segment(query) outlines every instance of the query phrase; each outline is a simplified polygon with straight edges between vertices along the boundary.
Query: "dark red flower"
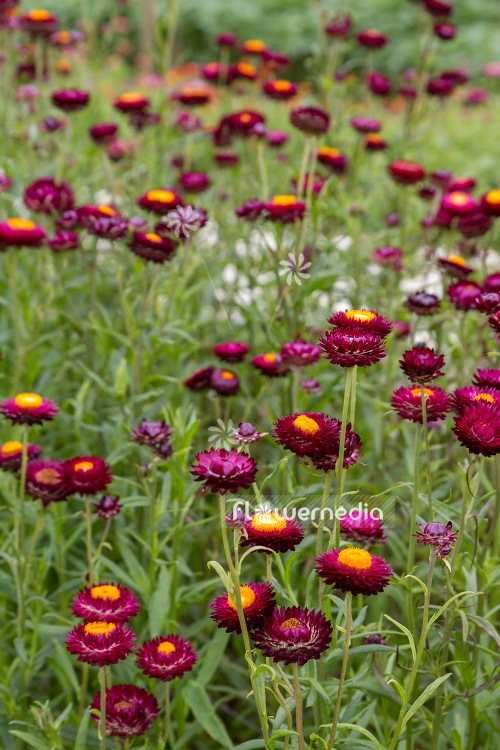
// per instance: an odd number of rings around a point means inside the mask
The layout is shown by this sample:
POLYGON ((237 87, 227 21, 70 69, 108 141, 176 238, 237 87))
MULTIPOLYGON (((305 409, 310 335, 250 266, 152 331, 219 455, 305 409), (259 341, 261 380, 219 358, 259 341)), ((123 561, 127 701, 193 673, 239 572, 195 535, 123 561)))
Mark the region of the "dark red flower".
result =
POLYGON ((446 23, 436 23, 434 26, 434 34, 444 41, 453 40, 456 34, 456 28, 454 25, 446 23))
MULTIPOLYGON (((8 441, 0 445, 0 470, 16 473, 21 469, 23 446, 21 442, 17 441, 8 441)), ((28 444, 27 449, 27 456, 28 462, 32 461, 38 457, 42 451, 42 447, 35 444, 28 444)))
POLYGON ((455 85, 453 81, 448 79, 442 78, 433 79, 431 78, 428 82, 426 87, 427 93, 431 96, 435 96, 439 98, 445 98, 451 95, 455 85))
POLYGON ((254 221, 258 219, 261 215, 264 209, 264 203, 256 199, 251 199, 246 201, 239 207, 234 210, 237 216, 244 219, 248 221, 254 221))
POLYGON ((263 209, 265 217, 270 220, 277 221, 281 224, 292 223, 303 218, 306 206, 304 202, 297 199, 295 195, 279 195, 273 197, 272 201, 263 203, 263 209))
POLYGON ((197 660, 197 655, 189 642, 176 635, 168 635, 157 637, 144 643, 137 651, 136 665, 149 677, 158 679, 164 682, 168 682, 176 678, 182 678, 184 674, 192 670, 197 660))
POLYGON ((438 258, 438 264, 443 271, 456 278, 461 279, 465 278, 473 272, 473 268, 467 266, 465 259, 457 255, 452 255, 447 258, 438 258))
POLYGON ((92 126, 89 132, 91 139, 96 143, 100 145, 107 145, 114 140, 118 132, 119 126, 113 123, 102 123, 92 126))
POLYGON ((398 320, 393 320, 393 327, 396 339, 404 338, 410 334, 410 327, 407 322, 398 320))
POLYGON ((22 15, 19 20, 21 29, 34 37, 48 37, 56 31, 58 26, 58 17, 45 10, 32 10, 25 15, 22 15))
POLYGON ((488 323, 490 327, 494 330, 497 335, 500 335, 500 311, 490 314, 488 318, 488 323))
POLYGON ((450 17, 453 9, 452 3, 447 0, 424 0, 425 10, 432 15, 444 18, 450 17))
POLYGON ((240 342, 229 342, 215 345, 213 349, 214 354, 221 360, 232 363, 238 363, 244 360, 245 355, 249 352, 249 348, 247 345, 240 342))
POLYGON ((327 132, 330 125, 330 117, 326 111, 317 107, 299 107, 291 111, 290 116, 290 121, 293 126, 302 131, 311 134, 318 134, 327 132))
POLYGON ((370 29, 368 30, 364 30, 359 32, 356 37, 359 44, 368 49, 379 49, 384 47, 388 41, 388 37, 377 29, 370 29))
POLYGON ((0 251, 4 250, 8 247, 39 247, 47 237, 42 227, 29 220, 17 218, 11 218, 0 222, 0 251))
MULTIPOLYGON (((106 689, 105 696, 106 720, 106 736, 118 737, 123 739, 127 739, 142 735, 152 727, 160 712, 160 708, 154 696, 142 688, 131 685, 118 684, 106 689)), ((97 694, 94 698, 90 707, 90 716, 99 726, 99 718, 96 712, 100 712, 101 702, 101 695, 97 694)))
POLYGON ((372 254, 372 259, 380 265, 385 266, 392 266, 396 270, 400 270, 402 267, 402 259, 403 255, 401 250, 399 247, 389 246, 384 246, 375 249, 372 254))
POLYGON ((321 351, 317 345, 301 340, 295 340, 284 344, 283 345, 280 352, 282 359, 286 364, 298 367, 310 365, 318 361, 321 355, 321 351))
POLYGON ((289 138, 289 134, 283 131, 274 130, 272 131, 267 131, 266 135, 267 141, 270 146, 274 148, 278 148, 282 146, 288 142, 289 138))
POLYGON ((49 176, 40 178, 26 188, 24 195, 24 204, 31 210, 37 213, 47 213, 45 214, 61 213, 72 208, 74 203, 74 197, 73 192, 69 184, 63 180, 57 185, 54 178, 49 176))
POLYGON ((390 93, 391 89, 391 85, 389 79, 381 73, 375 71, 369 74, 367 83, 369 89, 374 95, 379 96, 386 96, 390 93))
POLYGON ((196 391, 200 391, 209 387, 210 377, 214 369, 213 365, 205 368, 200 368, 195 371, 182 383, 191 390, 196 391))
MULTIPOLYGON (((422 405, 421 400, 422 386, 412 388, 401 387, 394 391, 391 401, 391 405, 401 418, 414 422, 423 423, 422 405)), ((444 391, 436 387, 431 388, 425 387, 424 392, 426 408, 427 422, 433 422, 443 420, 451 409, 451 400, 449 395, 444 391)))
POLYGON ((489 291, 487 292, 482 292, 479 296, 475 298, 474 304, 474 308, 483 313, 489 315, 497 312, 500 308, 500 293, 489 291))
POLYGON ((253 636, 255 644, 263 653, 267 657, 272 658, 274 662, 282 662, 286 665, 291 664, 298 664, 302 666, 312 659, 320 659, 322 653, 327 650, 330 644, 333 628, 331 624, 321 611, 304 609, 299 607, 281 608, 276 607, 269 618, 263 624, 253 636))
POLYGON ((453 410, 460 414, 467 408, 474 405, 479 402, 490 404, 500 408, 500 391, 491 386, 467 386, 455 389, 452 395, 451 400, 453 410))
POLYGON ((418 94, 417 88, 414 85, 407 83, 400 86, 399 93, 405 100, 415 100, 418 94))
POLYGON ((238 39, 236 35, 230 32, 221 32, 217 37, 217 43, 219 46, 234 47, 238 45, 238 39))
POLYGON ((108 494, 102 496, 98 502, 93 504, 94 512, 101 517, 107 520, 121 512, 122 507, 119 501, 120 499, 118 496, 114 497, 108 494))
POLYGON ((278 377, 286 375, 289 370, 287 368, 280 354, 269 352, 265 354, 258 355, 252 359, 252 364, 264 374, 270 377, 278 377))
POLYGON ((376 133, 369 133, 365 138, 365 148, 370 151, 377 151, 384 150, 388 147, 388 143, 383 139, 376 133))
POLYGON ((107 623, 123 624, 136 615, 140 608, 138 599, 132 590, 124 586, 107 583, 101 583, 91 587, 86 587, 78 592, 71 605, 71 610, 75 616, 82 619, 87 623, 97 621, 107 623))
POLYGON ((265 64, 266 68, 272 70, 281 71, 285 71, 290 65, 290 58, 283 53, 265 49, 262 53, 262 59, 265 64))
POLYGON ((26 473, 26 493, 32 497, 37 499, 41 499, 44 507, 46 507, 52 502, 58 502, 66 499, 71 492, 67 484, 64 473, 62 462, 51 459, 39 459, 28 462, 26 473))
POLYGON ((388 171, 392 178, 398 183, 404 185, 411 185, 422 181, 425 176, 425 171, 423 167, 417 163, 400 160, 396 160, 388 165, 388 171))
POLYGON ((347 157, 339 152, 337 149, 326 146, 322 146, 318 151, 318 162, 322 164, 335 174, 340 175, 338 176, 344 175, 347 170, 348 162, 347 157))
POLYGON ((53 238, 48 239, 48 244, 53 251, 58 253, 70 251, 77 249, 79 246, 79 240, 77 234, 72 231, 60 230, 62 231, 56 231, 53 238))
POLYGON ((500 190, 494 189, 485 194, 481 197, 480 210, 484 213, 496 217, 500 216, 500 190))
POLYGON ((241 52, 248 54, 253 54, 260 55, 267 49, 266 44, 262 41, 258 39, 251 39, 244 42, 241 47, 241 52))
POLYGON ((382 636, 378 634, 374 633, 367 636, 363 638, 363 641, 365 645, 385 645, 385 637, 382 636))
POLYGON ((130 113, 144 110, 145 109, 150 106, 150 100, 139 92, 129 92, 123 94, 115 101, 114 106, 117 109, 123 112, 130 113))
POLYGON ((105 490, 108 484, 112 481, 112 477, 109 465, 100 458, 92 456, 80 456, 68 460, 63 463, 63 469, 65 481, 71 493, 77 493, 81 495, 94 495, 105 490))
POLYGON ((472 177, 459 177, 455 178, 451 178, 447 186, 447 192, 462 192, 469 193, 475 188, 476 184, 476 179, 472 177))
POLYGON ((406 308, 419 315, 423 315, 425 316, 434 314, 440 308, 441 302, 437 296, 421 291, 414 294, 410 295, 404 304, 406 308))
POLYGON ((487 457, 500 453, 500 409, 494 404, 486 403, 482 400, 478 400, 475 404, 468 407, 455 418, 455 424, 452 430, 458 438, 461 445, 465 446, 470 453, 483 455, 487 457))
POLYGON ((378 333, 366 332, 356 329, 347 329, 337 328, 325 332, 324 337, 320 339, 319 344, 325 356, 331 363, 345 367, 357 366, 362 367, 371 366, 386 356, 385 344, 383 339, 378 333))
POLYGON ((54 92, 51 97, 52 103, 58 108, 66 112, 74 112, 83 109, 88 105, 90 98, 90 93, 76 89, 67 89, 54 92))
POLYGON ((500 390, 500 368, 480 368, 473 376, 472 380, 475 385, 481 387, 491 387, 500 390))
POLYGON ((224 151, 220 151, 214 155, 214 160, 219 166, 224 167, 231 167, 236 166, 239 162, 239 156, 236 152, 224 151))
POLYGON ((59 408, 54 401, 42 397, 37 394, 31 393, 22 393, 13 398, 8 398, 0 403, 0 413, 14 424, 41 424, 45 421, 51 421, 58 412, 59 408))
POLYGON ((77 661, 83 662, 101 667, 115 664, 124 659, 131 653, 136 643, 136 637, 132 630, 119 623, 96 621, 78 625, 70 632, 65 642, 68 652, 77 656, 77 661))
POLYGON ((402 371, 409 378, 411 382, 422 384, 428 383, 444 374, 443 370, 441 369, 444 365, 444 355, 437 355, 432 348, 414 346, 411 350, 404 351, 402 360, 399 363, 402 371))
POLYGON ((430 180, 435 184, 441 187, 447 186, 452 179, 452 173, 448 171, 444 170, 434 170, 430 175, 430 180))
POLYGON ((385 338, 392 329, 391 323, 386 318, 376 311, 369 311, 365 309, 353 309, 337 312, 328 318, 328 322, 333 328, 342 329, 347 331, 373 333, 385 338))
POLYGON ((202 192, 206 190, 210 187, 210 180, 207 174, 200 172, 188 172, 180 175, 179 182, 180 186, 187 192, 196 193, 202 192))
POLYGON ((491 291, 500 292, 500 273, 496 273, 486 277, 483 284, 485 291, 491 291))
POLYGON ((201 452, 194 457, 199 464, 191 464, 191 472, 195 477, 195 481, 204 482, 205 486, 215 493, 237 492, 239 488, 246 489, 255 481, 255 475, 257 471, 257 463, 244 452, 239 453, 235 450, 213 449, 201 452))
POLYGON ((238 393, 240 386, 240 382, 238 376, 233 372, 226 369, 214 369, 210 376, 209 387, 216 391, 219 395, 226 396, 235 395, 238 393))
POLYGON ((244 526, 245 534, 240 537, 240 546, 247 547, 264 546, 276 552, 285 552, 293 550, 302 540, 304 536, 304 531, 300 523, 294 519, 283 517, 280 513, 272 512, 263 512, 256 514, 247 520, 244 526))
POLYGON ((469 281, 460 281, 448 287, 447 293, 454 307, 459 310, 468 310, 473 308, 476 300, 481 294, 483 290, 481 286, 475 282, 469 281))
MULTIPOLYGON (((254 630, 268 618, 275 606, 275 593, 269 583, 252 583, 240 586, 240 593, 246 625, 249 630, 254 630)), ((235 602, 232 597, 225 593, 215 598, 211 605, 211 617, 219 628, 224 628, 228 633, 233 632, 240 634, 241 630, 235 602)))
POLYGON ((348 547, 341 550, 334 549, 319 556, 316 562, 316 571, 318 576, 328 584, 345 592, 350 592, 354 595, 361 594, 368 596, 380 593, 388 584, 393 572, 391 566, 381 557, 376 557, 366 550, 354 547, 348 547))
MULTIPOLYGON (((311 457, 313 463, 316 468, 325 472, 334 471, 336 467, 339 456, 341 431, 342 423, 336 419, 338 426, 338 438, 331 446, 325 446, 323 451, 311 457)), ((351 429, 351 424, 347 423, 344 444, 343 466, 344 470, 357 463, 361 457, 360 450, 362 443, 359 435, 351 429)))
POLYGON ((263 87, 263 93, 267 96, 272 99, 286 101, 296 96, 298 90, 296 85, 289 81, 285 80, 272 79, 266 82, 263 87))
POLYGON ((384 543, 386 540, 382 521, 378 518, 373 518, 370 514, 363 511, 354 510, 339 520, 339 524, 341 533, 347 540, 359 544, 368 545, 378 543, 384 543))
POLYGON ((179 206, 185 206, 182 198, 172 190, 168 189, 160 189, 149 191, 138 199, 137 203, 140 207, 150 211, 161 216, 165 215, 179 206))
POLYGON ((140 257, 158 264, 162 264, 171 261, 175 255, 179 244, 172 238, 164 238, 156 233, 133 232, 130 243, 130 248, 132 252, 140 257))
POLYGON ((203 83, 200 85, 188 85, 173 93, 171 97, 171 101, 179 101, 186 106, 198 106, 206 104, 211 101, 213 89, 203 83))
POLYGON ((64 120, 52 117, 46 117, 40 125, 40 130, 50 133, 55 132, 65 127, 66 124, 64 120))
POLYGON ((352 18, 348 13, 338 12, 325 28, 325 33, 330 36, 342 38, 347 36, 352 26, 352 18))
POLYGON ((277 443, 301 457, 305 456, 312 457, 327 452, 334 452, 340 441, 340 432, 339 421, 323 413, 307 412, 300 414, 296 413, 279 418, 273 428, 273 435, 277 443))
POLYGON ((446 211, 454 216, 460 216, 477 212, 478 205, 474 198, 464 191, 454 190, 454 191, 445 193, 442 198, 441 207, 446 211))

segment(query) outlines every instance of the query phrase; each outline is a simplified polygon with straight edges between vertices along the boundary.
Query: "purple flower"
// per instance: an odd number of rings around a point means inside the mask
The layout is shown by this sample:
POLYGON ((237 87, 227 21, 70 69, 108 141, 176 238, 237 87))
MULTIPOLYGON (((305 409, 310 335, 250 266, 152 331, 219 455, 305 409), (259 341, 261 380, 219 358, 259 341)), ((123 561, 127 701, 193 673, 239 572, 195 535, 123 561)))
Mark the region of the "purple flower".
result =
POLYGON ((213 492, 219 492, 224 495, 227 491, 236 493, 239 488, 246 489, 255 481, 255 475, 257 471, 257 465, 253 458, 244 453, 239 453, 235 450, 213 449, 199 453, 195 457, 199 464, 191 464, 192 473, 195 477, 195 481, 202 482, 213 492))
POLYGON ((319 659, 322 653, 327 650, 330 644, 333 628, 321 611, 304 609, 299 607, 281 608, 276 607, 271 615, 257 631, 253 636, 255 644, 265 656, 270 657, 277 662, 282 662, 286 665, 291 664, 297 664, 301 666, 313 659, 319 659))

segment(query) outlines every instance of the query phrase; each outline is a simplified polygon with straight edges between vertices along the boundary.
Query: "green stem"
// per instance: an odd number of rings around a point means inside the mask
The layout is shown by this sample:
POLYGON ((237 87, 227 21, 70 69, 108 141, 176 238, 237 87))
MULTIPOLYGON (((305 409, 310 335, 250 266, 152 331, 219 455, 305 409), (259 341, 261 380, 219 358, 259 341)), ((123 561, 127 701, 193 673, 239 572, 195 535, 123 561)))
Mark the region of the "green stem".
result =
POLYGON ((264 143, 260 138, 257 145, 258 163, 262 188, 263 201, 267 201, 269 196, 269 191, 267 173, 265 158, 264 143))
POLYGON ((106 742, 105 738, 106 730, 106 684, 104 667, 99 669, 100 698, 100 709, 99 728, 98 732, 101 750, 105 750, 105 746, 106 742))
POLYGON ((85 708, 85 703, 88 684, 89 674, 89 666, 87 663, 83 663, 82 668, 82 676, 80 686, 79 704, 78 715, 79 721, 83 720, 82 719, 85 708))
POLYGON ((322 553, 322 542, 324 526, 324 512, 327 506, 334 474, 332 470, 326 472, 325 477, 324 491, 321 504, 320 515, 317 532, 316 545, 316 558, 322 553))
POLYGON ((354 367, 347 368, 342 415, 341 433, 340 437, 339 456, 336 465, 337 489, 337 493, 335 501, 334 522, 335 546, 338 550, 340 547, 340 526, 336 516, 342 496, 344 481, 344 469, 343 464, 345 444, 345 439, 347 424, 347 419, 352 380, 354 372, 354 367))
POLYGON ((165 682, 165 719, 163 739, 163 747, 167 748, 169 740, 170 730, 170 701, 169 682, 165 682))
POLYGON ((421 394, 421 401, 423 428, 426 452, 426 475, 427 481, 428 499, 430 520, 434 521, 434 516, 432 499, 431 476, 430 444, 429 439, 429 434, 427 420, 426 399, 425 388, 421 386, 420 388, 421 394))
POLYGON ((352 622, 352 593, 347 591, 346 598, 347 613, 345 631, 345 639, 341 672, 335 706, 331 734, 328 746, 328 750, 332 750, 335 739, 339 715, 343 690, 347 668, 349 647, 350 646, 352 622))
POLYGON ((292 669, 294 680, 294 692, 296 707, 295 719, 296 723, 296 728, 298 735, 298 746, 299 750, 305 750, 303 723, 303 703, 301 690, 298 671, 298 667, 297 663, 292 663, 292 669))
POLYGON ((85 505, 86 527, 87 558, 88 564, 88 583, 90 587, 94 586, 94 563, 92 549, 92 521, 91 506, 89 497, 85 495, 84 499, 85 505))
POLYGON ((153 460, 152 465, 153 483, 149 494, 150 508, 149 506, 150 534, 150 594, 154 594, 155 586, 156 568, 157 546, 158 539, 157 528, 156 508, 157 504, 158 469, 157 462, 153 460))
POLYGON ((299 178, 297 184, 297 198, 300 199, 303 194, 305 179, 310 152, 311 142, 311 136, 306 135, 303 154, 300 169, 299 178))
MULTIPOLYGON (((411 509, 410 529, 410 536, 408 550, 407 569, 407 573, 411 574, 413 570, 414 564, 416 545, 416 538, 413 536, 416 530, 416 524, 418 508, 419 490, 419 462, 420 454, 421 428, 417 426, 415 434, 414 468, 413 471, 413 489, 411 509)), ((408 600, 408 619, 410 624, 410 628, 414 633, 414 624, 413 595, 412 584, 410 584, 410 588, 408 600)))
POLYGON ((273 554, 266 554, 266 579, 269 584, 271 584, 272 578, 272 570, 273 554))

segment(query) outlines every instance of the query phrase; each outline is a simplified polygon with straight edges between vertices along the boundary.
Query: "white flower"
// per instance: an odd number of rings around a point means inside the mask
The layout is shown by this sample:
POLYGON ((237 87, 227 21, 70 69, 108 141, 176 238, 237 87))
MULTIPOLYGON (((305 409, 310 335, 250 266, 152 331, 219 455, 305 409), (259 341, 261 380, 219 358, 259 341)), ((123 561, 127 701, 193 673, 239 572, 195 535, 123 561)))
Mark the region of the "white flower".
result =
POLYGON ((305 258, 303 253, 300 253, 298 259, 290 252, 288 255, 288 260, 280 261, 280 265, 285 267, 278 272, 280 276, 287 274, 286 280, 288 285, 291 285, 294 280, 299 285, 301 285, 301 279, 310 278, 311 274, 305 272, 312 264, 309 262, 304 262, 305 258))

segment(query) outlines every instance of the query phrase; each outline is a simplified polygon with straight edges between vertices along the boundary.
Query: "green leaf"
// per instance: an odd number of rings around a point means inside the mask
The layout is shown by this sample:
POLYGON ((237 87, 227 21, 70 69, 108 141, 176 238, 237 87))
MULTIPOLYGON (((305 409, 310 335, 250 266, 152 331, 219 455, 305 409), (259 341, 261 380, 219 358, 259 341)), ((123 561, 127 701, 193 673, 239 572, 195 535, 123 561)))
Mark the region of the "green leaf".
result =
POLYGON ((340 723, 337 725, 338 729, 347 729, 358 732, 362 734, 372 741, 375 746, 378 750, 384 750, 383 746, 382 746, 371 732, 365 728, 360 726, 351 724, 344 723, 340 723))
POLYGON ((477 596, 477 592, 469 591, 465 591, 467 592, 462 592, 452 597, 443 605, 439 609, 429 620, 427 628, 427 632, 429 631, 434 623, 448 607, 451 603, 457 599, 462 596, 466 597, 471 596, 477 596))
POLYGON ((120 398, 125 396, 127 391, 128 379, 128 375, 127 362, 125 357, 122 357, 116 371, 115 380, 114 386, 116 395, 120 398))
POLYGON ((9 730, 9 733, 22 740, 30 746, 38 750, 52 750, 50 746, 44 742, 41 738, 31 733, 21 731, 17 730, 9 730))
POLYGON ((223 583, 227 591, 229 587, 229 581, 228 576, 226 572, 222 566, 216 561, 211 560, 207 564, 207 568, 213 568, 217 572, 223 583))
POLYGON ((448 679, 453 673, 449 673, 438 678, 428 686, 423 692, 415 701, 405 715, 402 725, 402 729, 414 714, 415 714, 432 695, 442 683, 448 679))
POLYGON ((150 634, 152 638, 160 634, 162 624, 168 617, 170 606, 170 597, 171 575, 167 568, 162 568, 156 584, 156 588, 150 599, 148 610, 150 634))
POLYGON ((298 736, 297 732, 293 730, 283 729, 273 733, 269 739, 269 744, 268 746, 269 750, 274 750, 275 746, 276 740, 281 737, 285 737, 298 736))
POLYGON ((406 627, 389 616, 385 614, 384 617, 390 621, 394 624, 406 635, 409 642, 413 657, 414 661, 416 658, 416 653, 415 644, 413 636, 410 631, 406 627))
POLYGON ((223 724, 216 714, 213 706, 203 686, 196 681, 186 682, 184 689, 184 695, 197 720, 210 737, 222 746, 228 748, 233 748, 233 744, 223 724))
POLYGON ((213 637, 203 654, 202 666, 198 673, 197 678, 199 683, 204 686, 209 683, 216 671, 224 655, 230 636, 225 630, 217 628, 213 637))
POLYGON ((86 750, 87 737, 89 724, 90 714, 90 706, 85 711, 79 726, 75 741, 74 750, 86 750))

